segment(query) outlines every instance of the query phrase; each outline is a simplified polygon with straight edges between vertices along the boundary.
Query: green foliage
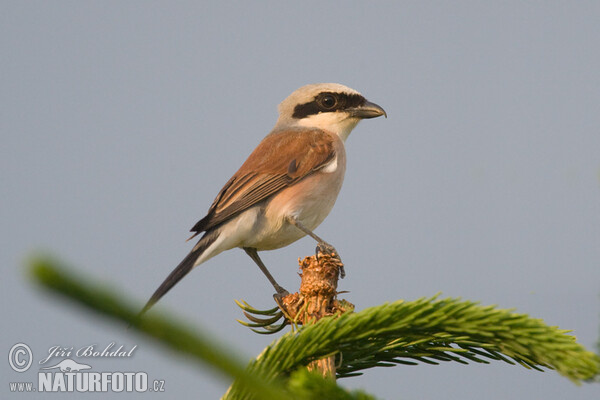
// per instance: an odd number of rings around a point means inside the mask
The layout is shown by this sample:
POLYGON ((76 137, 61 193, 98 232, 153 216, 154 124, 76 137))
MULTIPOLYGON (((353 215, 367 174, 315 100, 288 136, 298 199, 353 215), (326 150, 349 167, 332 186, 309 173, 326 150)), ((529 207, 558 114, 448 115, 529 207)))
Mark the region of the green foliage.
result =
POLYGON ((258 375, 249 373, 235 356, 230 346, 226 347, 210 338, 197 327, 191 328, 176 320, 159 315, 155 312, 138 319, 138 313, 142 306, 134 306, 135 302, 124 300, 113 291, 98 285, 72 271, 56 260, 49 257, 37 257, 30 262, 32 278, 46 289, 49 289, 100 314, 125 323, 131 328, 156 340, 159 344, 172 350, 192 357, 229 380, 231 376, 258 399, 292 399, 291 395, 284 390, 284 383, 271 379, 270 383, 258 375))
MULTIPOLYGON (((358 371, 378 366, 392 366, 398 364, 415 364, 419 362, 436 364, 440 361, 454 361, 465 363, 469 361, 486 363, 490 360, 498 360, 538 370, 544 368, 553 369, 575 382, 593 378, 600 370, 600 360, 597 355, 588 351, 563 330, 545 325, 542 320, 488 306, 481 306, 476 303, 454 299, 439 300, 435 297, 407 302, 401 301, 370 308, 357 313, 345 314, 338 318, 328 318, 294 332, 287 333, 264 350, 262 354, 250 364, 248 371, 270 377, 281 377, 316 359, 336 353, 338 361, 338 378, 356 375, 358 371)), ((229 398, 236 398, 237 382, 233 383, 229 398)))
POLYGON ((313 325, 303 327, 298 331, 285 334, 268 347, 246 367, 237 360, 230 346, 225 347, 211 339, 196 327, 192 329, 173 319, 154 314, 137 318, 138 307, 107 290, 67 270, 58 262, 49 258, 37 258, 31 262, 32 277, 45 288, 58 293, 105 316, 127 323, 134 329, 153 338, 162 345, 195 358, 223 376, 236 379, 224 398, 231 399, 249 398, 262 399, 373 399, 362 392, 347 392, 332 381, 308 372, 303 367, 313 360, 332 355, 337 357, 338 377, 349 377, 369 368, 422 362, 436 364, 441 361, 454 361, 462 363, 498 360, 539 370, 554 369, 574 382, 591 379, 600 372, 600 358, 588 351, 563 330, 545 325, 543 321, 513 312, 458 299, 423 298, 413 301, 399 301, 332 318, 326 318, 313 325))

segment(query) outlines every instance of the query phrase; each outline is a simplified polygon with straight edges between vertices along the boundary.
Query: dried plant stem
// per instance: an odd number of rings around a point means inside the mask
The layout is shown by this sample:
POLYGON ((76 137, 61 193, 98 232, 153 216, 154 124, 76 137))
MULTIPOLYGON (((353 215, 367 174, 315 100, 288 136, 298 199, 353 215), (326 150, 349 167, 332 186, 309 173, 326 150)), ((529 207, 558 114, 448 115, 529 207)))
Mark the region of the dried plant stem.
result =
MULTIPOLYGON (((319 254, 319 259, 315 256, 306 257, 299 261, 301 272, 301 283, 299 292, 291 294, 282 299, 280 306, 289 320, 297 324, 305 325, 314 323, 324 317, 343 313, 354 308, 350 303, 337 301, 337 285, 340 274, 343 270, 343 265, 340 259, 335 255, 319 254)), ((320 371, 324 377, 335 379, 336 373, 335 356, 330 356, 311 362, 307 369, 320 371)))

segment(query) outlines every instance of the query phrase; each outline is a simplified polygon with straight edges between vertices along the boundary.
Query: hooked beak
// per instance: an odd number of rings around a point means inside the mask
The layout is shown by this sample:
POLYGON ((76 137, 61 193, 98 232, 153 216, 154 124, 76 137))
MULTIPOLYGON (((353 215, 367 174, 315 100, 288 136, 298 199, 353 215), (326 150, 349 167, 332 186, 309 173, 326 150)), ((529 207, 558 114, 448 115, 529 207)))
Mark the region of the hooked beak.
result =
POLYGON ((376 104, 368 101, 364 101, 366 102, 361 106, 349 109, 350 115, 357 118, 366 119, 374 118, 384 115, 387 119, 387 114, 383 108, 376 104))

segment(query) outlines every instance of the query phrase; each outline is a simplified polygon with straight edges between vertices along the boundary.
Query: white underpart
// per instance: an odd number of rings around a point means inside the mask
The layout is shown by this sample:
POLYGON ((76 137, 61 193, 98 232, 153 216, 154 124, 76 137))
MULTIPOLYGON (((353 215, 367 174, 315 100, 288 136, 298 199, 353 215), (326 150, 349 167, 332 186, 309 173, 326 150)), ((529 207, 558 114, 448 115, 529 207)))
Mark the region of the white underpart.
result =
POLYGON ((253 228, 257 220, 259 213, 259 207, 251 207, 222 225, 219 229, 219 237, 198 257, 193 266, 197 266, 226 250, 238 247, 245 238, 253 235, 253 228))
POLYGON ((325 173, 332 173, 336 171, 338 166, 337 160, 337 156, 323 167, 321 171, 325 173))

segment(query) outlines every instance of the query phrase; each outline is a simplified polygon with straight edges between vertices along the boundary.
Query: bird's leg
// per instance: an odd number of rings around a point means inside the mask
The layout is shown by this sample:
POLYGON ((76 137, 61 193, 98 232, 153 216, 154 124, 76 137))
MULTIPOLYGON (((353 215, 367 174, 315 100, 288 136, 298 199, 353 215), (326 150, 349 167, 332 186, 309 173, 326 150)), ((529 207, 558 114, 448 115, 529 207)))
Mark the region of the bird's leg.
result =
POLYGON ((333 246, 326 242, 306 227, 299 221, 293 217, 289 217, 288 220, 290 223, 317 241, 316 253, 317 259, 319 251, 323 254, 331 254, 331 255, 335 254, 336 257, 341 259, 338 252, 333 246))
POLYGON ((258 266, 273 286, 277 292, 274 296, 275 300, 279 304, 281 299, 290 293, 282 287, 277 283, 264 264, 260 258, 255 248, 245 247, 244 246, 244 250, 252 259, 258 266))

